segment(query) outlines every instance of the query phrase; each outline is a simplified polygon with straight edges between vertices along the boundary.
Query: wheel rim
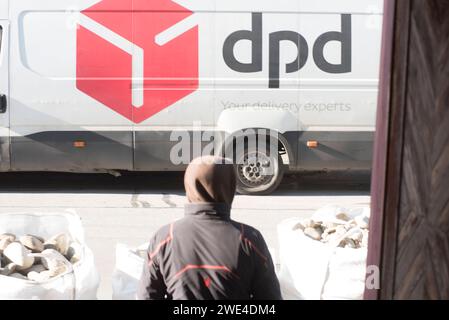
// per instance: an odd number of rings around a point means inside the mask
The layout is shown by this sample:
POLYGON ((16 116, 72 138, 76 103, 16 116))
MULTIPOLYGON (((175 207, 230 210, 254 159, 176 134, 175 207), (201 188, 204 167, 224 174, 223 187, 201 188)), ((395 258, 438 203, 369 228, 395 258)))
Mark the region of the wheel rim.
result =
POLYGON ((276 159, 267 155, 267 154, 260 152, 249 152, 244 154, 244 156, 239 159, 237 167, 237 171, 239 180, 247 187, 251 188, 255 188, 264 186, 268 186, 276 179, 273 179, 277 176, 279 168, 276 159))

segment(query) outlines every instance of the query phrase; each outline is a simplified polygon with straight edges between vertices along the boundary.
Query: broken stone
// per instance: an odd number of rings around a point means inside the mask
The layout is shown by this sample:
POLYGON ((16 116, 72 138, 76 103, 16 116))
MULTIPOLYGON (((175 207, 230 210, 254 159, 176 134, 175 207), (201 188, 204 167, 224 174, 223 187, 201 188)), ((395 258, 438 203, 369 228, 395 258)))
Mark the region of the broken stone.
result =
POLYGON ((3 233, 5 234, 1 234, 0 237, 0 241, 5 239, 9 239, 12 242, 14 242, 16 239, 15 235, 8 233, 3 233))
POLYGON ((357 230, 357 231, 350 235, 349 238, 350 239, 351 239, 357 243, 361 243, 363 238, 363 234, 362 230, 357 230))
POLYGON ((354 219, 353 217, 340 208, 338 212, 334 217, 327 220, 323 220, 306 219, 295 225, 294 230, 303 230, 304 234, 313 239, 318 240, 331 246, 346 248, 360 248, 367 245, 368 234, 366 228, 368 228, 369 216, 364 213, 354 219))
POLYGON ((7 246, 8 247, 14 240, 11 241, 11 238, 5 237, 0 240, 0 254, 3 253, 7 246))
POLYGON ((325 243, 328 242, 329 238, 329 234, 325 232, 324 232, 321 237, 321 241, 325 243))
POLYGON ((328 222, 323 222, 322 225, 325 229, 335 229, 339 224, 335 222, 331 222, 327 221, 328 222))
POLYGON ((347 228, 346 230, 345 225, 340 225, 336 227, 335 231, 336 235, 342 236, 347 232, 347 228))
POLYGON ((310 227, 313 228, 321 228, 322 224, 322 222, 320 221, 311 220, 311 222, 310 227))
POLYGON ((351 221, 347 223, 344 226, 345 230, 348 231, 349 231, 355 227, 357 227, 356 223, 351 223, 351 221))
POLYGON ((57 251, 53 249, 46 249, 48 250, 44 250, 41 254, 41 259, 42 265, 54 275, 58 275, 64 272, 71 270, 71 265, 69 265, 69 261, 57 251))
POLYGON ((336 215, 336 217, 337 219, 345 221, 350 221, 351 219, 346 213, 342 212, 336 215))
POLYGON ((334 228, 329 228, 324 230, 324 233, 331 234, 336 232, 337 228, 338 227, 332 227, 334 228))
POLYGON ((312 221, 311 219, 304 219, 301 223, 303 227, 304 225, 304 229, 308 227, 311 227, 313 222, 312 221))
POLYGON ((74 242, 68 234, 62 233, 52 237, 46 241, 41 237, 30 234, 28 234, 17 239, 15 235, 9 234, 4 234, 0 235, 0 245, 5 246, 0 253, 0 275, 14 277, 19 279, 43 282, 73 270, 72 264, 75 264, 81 260, 83 253, 83 247, 79 242, 74 242))
POLYGON ((346 237, 350 237, 355 234, 361 233, 362 231, 363 230, 356 226, 355 227, 351 227, 347 229, 346 236, 346 237))
POLYGON ((42 237, 31 234, 26 234, 26 236, 30 236, 35 238, 39 240, 40 242, 44 243, 45 241, 46 240, 42 237))
POLYGON ((345 246, 343 247, 347 248, 351 248, 355 249, 359 247, 358 246, 355 242, 355 241, 349 238, 347 238, 343 241, 345 242, 345 246))
POLYGON ((0 268, 0 275, 7 276, 8 276, 15 272, 17 268, 17 265, 13 263, 9 263, 9 264, 4 267, 5 268, 0 268))
POLYGON ((325 229, 324 230, 322 234, 321 239, 324 242, 328 242, 331 237, 330 236, 336 232, 336 228, 334 227, 335 228, 325 229))
POLYGON ((44 249, 52 249, 56 250, 63 255, 66 255, 70 245, 70 238, 67 234, 63 233, 56 235, 47 240, 44 244, 44 249))
POLYGON ((339 246, 343 238, 343 236, 336 233, 333 233, 327 236, 327 243, 328 243, 333 246, 339 246))
POLYGON ((20 241, 26 248, 30 250, 34 253, 39 253, 43 251, 44 250, 44 246, 42 242, 39 239, 35 237, 30 235, 28 235, 20 237, 20 241))
POLYGON ((10 244, 9 244, 4 251, 4 255, 12 262, 17 265, 17 269, 20 270, 26 269, 30 268, 33 264, 34 262, 34 258, 30 255, 30 251, 25 248, 20 242, 14 242, 10 244))
POLYGON ((309 227, 304 230, 304 234, 313 239, 319 241, 321 238, 322 233, 323 233, 321 228, 313 228, 309 227))
POLYGON ((49 275, 51 278, 56 277, 62 274, 66 273, 70 270, 67 264, 63 264, 65 265, 62 265, 57 268, 46 271, 49 275))
POLYGON ((21 271, 20 273, 24 275, 28 275, 31 272, 35 272, 40 273, 47 270, 42 264, 36 264, 34 265, 28 269, 21 271))
POLYGON ((81 260, 83 250, 82 245, 76 242, 72 242, 67 251, 66 258, 68 260, 73 264, 75 264, 81 260))
POLYGON ((51 271, 47 270, 46 270, 39 273, 40 272, 30 272, 27 277, 30 280, 38 282, 43 282, 47 281, 56 276, 51 271))
POLYGON ((358 215, 360 216, 355 217, 355 221, 360 228, 364 229, 368 229, 369 225, 369 219, 368 217, 363 215, 358 215))
POLYGON ((304 231, 305 227, 306 228, 303 223, 300 222, 298 223, 294 226, 292 230, 294 231, 299 230, 304 231))
POLYGON ((353 219, 346 223, 347 229, 349 229, 353 227, 357 227, 357 222, 353 219))

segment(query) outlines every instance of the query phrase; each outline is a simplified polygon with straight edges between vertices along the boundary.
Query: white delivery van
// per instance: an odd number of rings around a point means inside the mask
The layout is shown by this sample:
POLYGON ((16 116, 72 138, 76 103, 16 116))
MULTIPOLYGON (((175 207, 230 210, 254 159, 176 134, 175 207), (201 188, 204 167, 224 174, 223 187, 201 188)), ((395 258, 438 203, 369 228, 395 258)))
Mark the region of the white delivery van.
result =
POLYGON ((270 138, 265 148, 253 148, 247 143, 241 152, 233 155, 242 159, 236 167, 240 192, 250 194, 269 193, 277 187, 285 171, 349 169, 370 169, 371 162, 381 42, 382 0, 43 0, 0 0, 0 171, 113 172, 123 170, 144 171, 183 170, 192 157, 212 142, 214 147, 205 151, 236 149, 230 141, 237 136, 251 136, 265 131, 270 138), (275 153, 267 150, 273 145, 277 146, 275 153))

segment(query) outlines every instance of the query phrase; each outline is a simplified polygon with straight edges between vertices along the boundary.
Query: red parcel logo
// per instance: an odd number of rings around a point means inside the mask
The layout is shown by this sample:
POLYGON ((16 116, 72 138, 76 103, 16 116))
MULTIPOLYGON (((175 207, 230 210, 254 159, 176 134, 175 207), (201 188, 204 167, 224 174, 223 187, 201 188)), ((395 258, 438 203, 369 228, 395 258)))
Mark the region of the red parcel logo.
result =
POLYGON ((83 11, 80 16, 77 34, 77 88, 81 91, 135 123, 140 123, 192 93, 198 89, 198 27, 192 18, 193 12, 169 0, 104 0, 83 11))

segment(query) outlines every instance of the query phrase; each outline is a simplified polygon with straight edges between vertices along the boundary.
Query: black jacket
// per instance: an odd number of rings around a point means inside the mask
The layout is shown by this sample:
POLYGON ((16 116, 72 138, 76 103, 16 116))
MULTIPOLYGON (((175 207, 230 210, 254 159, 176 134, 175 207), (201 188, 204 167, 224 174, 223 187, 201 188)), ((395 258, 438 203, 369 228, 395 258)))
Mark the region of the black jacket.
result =
POLYGON ((151 240, 138 292, 138 299, 213 300, 253 299, 262 300, 270 299, 277 300, 282 299, 278 280, 275 274, 273 262, 266 244, 260 232, 249 226, 231 220, 229 207, 224 204, 203 204, 186 204, 186 217, 160 229, 151 240))

